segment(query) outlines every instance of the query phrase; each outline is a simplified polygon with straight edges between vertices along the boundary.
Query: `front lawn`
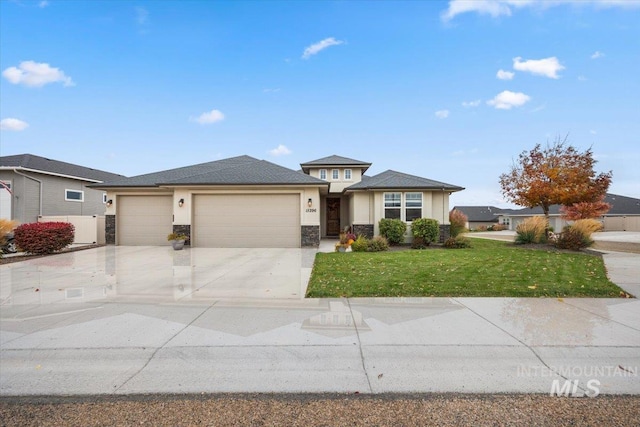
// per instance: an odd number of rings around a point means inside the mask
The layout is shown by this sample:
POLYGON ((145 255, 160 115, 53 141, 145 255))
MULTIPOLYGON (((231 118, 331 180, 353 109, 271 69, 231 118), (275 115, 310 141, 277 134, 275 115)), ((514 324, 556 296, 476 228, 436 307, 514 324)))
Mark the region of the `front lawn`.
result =
POLYGON ((460 296, 493 297, 619 297, 622 290, 607 279, 602 257, 580 253, 565 253, 543 250, 527 249, 504 242, 480 239, 473 239, 471 249, 436 249, 367 253, 318 253, 316 258, 306 297, 380 297, 425 296, 447 297, 460 296))

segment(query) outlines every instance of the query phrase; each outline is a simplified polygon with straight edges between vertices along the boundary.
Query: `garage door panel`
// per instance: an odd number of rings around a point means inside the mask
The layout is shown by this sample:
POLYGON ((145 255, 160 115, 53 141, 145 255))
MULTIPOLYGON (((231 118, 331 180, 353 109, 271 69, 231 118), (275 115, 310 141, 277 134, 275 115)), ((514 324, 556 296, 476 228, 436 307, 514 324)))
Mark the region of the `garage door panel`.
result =
POLYGON ((194 244, 201 247, 300 247, 300 196, 296 194, 281 194, 259 195, 245 194, 241 195, 199 195, 194 198, 194 228, 193 232, 194 244))
POLYGON ((133 246, 150 245, 155 246, 167 244, 166 237, 172 230, 173 210, 172 206, 173 196, 119 196, 118 201, 117 228, 118 245, 129 245, 133 246))

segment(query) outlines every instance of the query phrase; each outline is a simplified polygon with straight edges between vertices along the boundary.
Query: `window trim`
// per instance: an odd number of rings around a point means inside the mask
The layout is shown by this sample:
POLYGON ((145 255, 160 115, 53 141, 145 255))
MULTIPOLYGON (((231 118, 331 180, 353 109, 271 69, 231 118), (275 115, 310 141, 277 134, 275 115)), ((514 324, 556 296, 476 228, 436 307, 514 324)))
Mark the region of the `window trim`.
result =
POLYGON ((323 180, 327 180, 327 169, 320 169, 319 172, 319 178, 323 180), (323 176, 324 173, 324 178, 323 176))
POLYGON ((396 209, 400 211, 399 219, 406 223, 410 223, 414 220, 407 220, 406 213, 407 209, 420 209, 420 218, 424 217, 424 193, 417 191, 408 191, 406 192, 398 191, 383 192, 383 218, 387 218, 387 209, 396 209), (400 201, 399 206, 387 206, 387 201, 385 196, 389 194, 400 194, 400 201), (407 206, 407 194, 420 194, 420 206, 407 206))
POLYGON ((332 169, 332 180, 339 180, 340 178, 340 170, 338 169, 332 169))
POLYGON ((347 181, 351 181, 353 180, 352 175, 352 169, 345 169, 344 172, 344 180, 347 181), (349 176, 347 178, 347 172, 349 176))
POLYGON ((103 204, 106 204, 108 199, 107 197, 107 193, 105 193, 107 192, 103 193, 103 204))
MULTIPOLYGON (((389 209, 398 210, 399 212, 398 219, 402 220, 403 209, 403 199, 402 192, 383 192, 383 217, 387 219, 387 210, 389 209), (387 206, 387 200, 386 195, 394 195, 396 194, 400 195, 399 202, 399 206, 387 206)), ((395 198, 394 200, 390 200, 390 202, 396 202, 395 198)))
POLYGON ((412 220, 410 221, 405 218, 407 218, 406 214, 408 209, 420 209, 420 216, 417 218, 421 218, 423 217, 422 212, 423 214, 423 202, 424 196, 422 192, 407 192, 403 193, 404 202, 403 209, 404 217, 404 221, 408 223, 414 221, 412 220), (407 196, 410 194, 416 194, 420 195, 420 205, 419 207, 415 206, 408 206, 408 201, 407 196))
POLYGON ((65 189, 65 201, 78 202, 82 203, 83 201, 84 203, 84 191, 82 190, 69 189, 65 189), (79 193, 80 195, 80 199, 68 198, 69 192, 79 193))

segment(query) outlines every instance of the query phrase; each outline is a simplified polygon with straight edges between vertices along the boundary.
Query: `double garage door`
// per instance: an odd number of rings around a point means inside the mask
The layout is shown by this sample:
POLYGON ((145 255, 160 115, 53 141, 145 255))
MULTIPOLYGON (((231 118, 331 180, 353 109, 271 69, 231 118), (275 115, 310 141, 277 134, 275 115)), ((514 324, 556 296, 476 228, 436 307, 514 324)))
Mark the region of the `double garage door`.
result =
MULTIPOLYGON (((196 195, 193 199, 193 220, 191 229, 192 245, 198 247, 273 247, 294 248, 300 246, 300 196, 296 194, 235 194, 231 195, 196 195)), ((173 196, 121 196, 118 200, 118 245, 166 245, 166 235, 172 231, 173 209, 173 196)))

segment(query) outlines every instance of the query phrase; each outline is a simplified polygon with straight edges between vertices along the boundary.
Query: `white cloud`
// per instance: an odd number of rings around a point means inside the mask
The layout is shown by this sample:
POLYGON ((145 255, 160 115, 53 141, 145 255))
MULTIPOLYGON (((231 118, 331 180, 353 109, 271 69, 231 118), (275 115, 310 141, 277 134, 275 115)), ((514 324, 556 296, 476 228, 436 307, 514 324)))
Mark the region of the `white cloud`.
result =
POLYGON ((444 110, 440 110, 435 112, 435 116, 440 119, 444 119, 448 117, 450 113, 448 109, 447 111, 446 109, 444 110))
POLYGON ((580 75, 577 77, 578 81, 583 82, 587 81, 588 80, 587 77, 583 76, 584 75, 580 75))
POLYGON ((21 131, 25 129, 29 126, 27 122, 14 118, 6 118, 1 120, 0 121, 0 130, 15 131, 21 131))
POLYGON ((514 107, 518 107, 523 105, 528 102, 531 98, 527 95, 523 93, 519 92, 504 91, 499 94, 495 96, 492 100, 487 101, 487 104, 493 106, 497 109, 504 109, 508 110, 514 107))
POLYGON ((508 71, 506 71, 501 69, 496 73, 496 77, 501 80, 512 80, 515 74, 515 73, 508 71))
POLYGON ((46 63, 37 63, 33 61, 22 61, 18 67, 10 67, 4 70, 2 74, 11 84, 22 84, 31 87, 40 87, 50 83, 62 82, 64 86, 74 86, 75 84, 70 77, 66 76, 62 70, 52 67, 46 63))
POLYGON ((203 125, 215 123, 224 120, 225 116, 221 111, 215 109, 208 112, 203 112, 200 116, 196 117, 191 117, 189 120, 203 125))
POLYGON ((592 59, 597 59, 605 56, 605 54, 599 51, 595 51, 590 57, 592 59))
POLYGON ((49 2, 45 0, 43 0, 38 3, 38 7, 43 8, 47 7, 49 4, 49 2))
POLYGON ((307 47, 304 51, 302 57, 304 59, 308 59, 312 56, 327 48, 331 46, 339 45, 344 43, 344 41, 338 40, 332 37, 329 37, 307 47))
POLYGON ((494 18, 501 16, 511 16, 514 10, 528 8, 545 9, 565 5, 570 5, 573 7, 588 6, 592 6, 597 9, 618 7, 623 8, 640 8, 640 2, 636 0, 592 0, 579 2, 575 0, 467 0, 450 0, 448 7, 445 11, 441 13, 441 19, 446 23, 458 15, 466 13, 477 13, 481 15, 489 15, 494 18))
POLYGON ((148 24, 149 20, 149 14, 148 10, 142 7, 136 7, 136 15, 138 24, 143 25, 144 25, 148 24))
POLYGON ((566 68, 562 65, 561 65, 556 57, 552 57, 536 60, 529 60, 521 61, 522 57, 517 57, 513 59, 513 69, 520 71, 529 72, 535 75, 540 75, 555 79, 560 77, 556 74, 560 71, 566 68))
POLYGON ((462 106, 466 108, 478 107, 481 103, 481 100, 479 99, 472 101, 464 101, 462 102, 462 106))
POLYGON ((292 153, 293 152, 284 145, 280 144, 277 148, 268 151, 272 156, 276 156, 287 155, 292 153))
POLYGON ((598 132, 594 130, 590 130, 589 133, 593 135, 596 135, 597 133, 598 132))
POLYGON ((543 104, 535 108, 530 111, 531 113, 535 113, 544 110, 546 108, 546 104, 543 104))

